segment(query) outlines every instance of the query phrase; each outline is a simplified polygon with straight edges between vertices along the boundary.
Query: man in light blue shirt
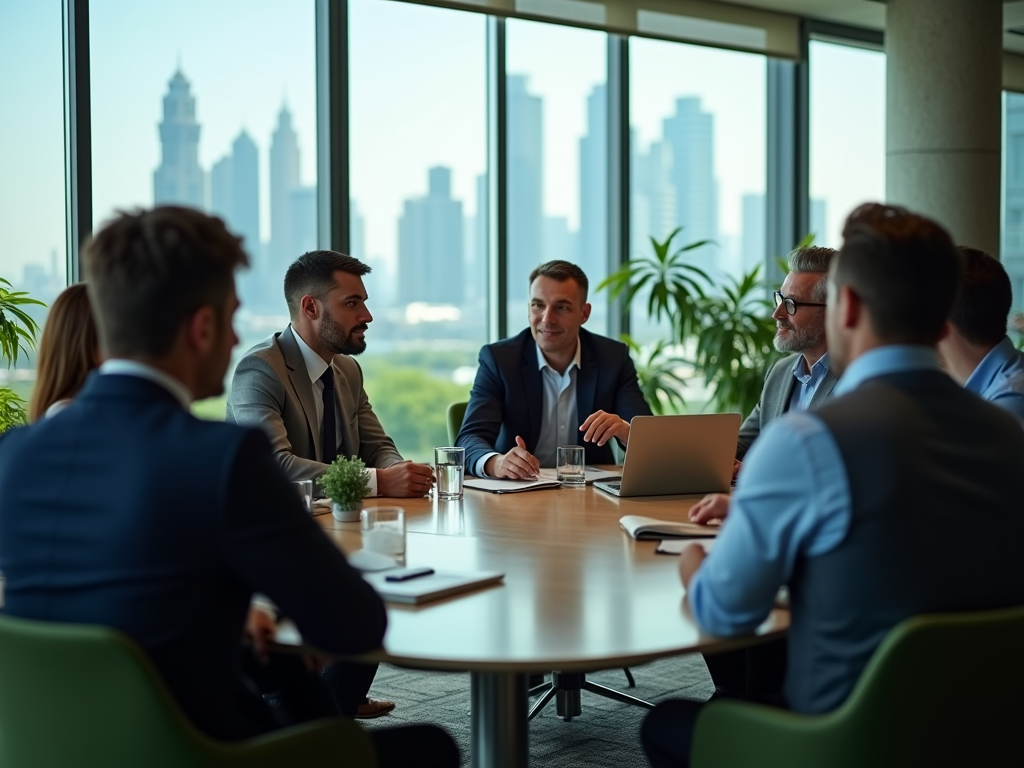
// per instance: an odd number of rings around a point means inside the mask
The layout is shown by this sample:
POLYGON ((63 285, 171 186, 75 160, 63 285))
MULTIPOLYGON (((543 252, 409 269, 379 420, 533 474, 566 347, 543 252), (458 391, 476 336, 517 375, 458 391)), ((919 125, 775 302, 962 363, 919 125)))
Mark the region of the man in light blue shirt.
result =
POLYGON ((965 259, 965 274, 960 295, 950 316, 951 330, 938 346, 941 361, 952 377, 969 391, 1011 412, 1019 419, 1024 420, 1024 354, 1017 350, 1006 333, 1007 321, 1012 306, 1012 290, 1009 278, 1002 264, 996 259, 981 250, 960 246, 965 259))
MULTIPOLYGON (((846 699, 877 646, 896 624, 919 613, 989 609, 1024 603, 1024 564, 1018 551, 1024 525, 1019 509, 1019 478, 1024 470, 1024 432, 1010 415, 961 388, 939 368, 935 346, 944 333, 962 272, 963 258, 939 224, 896 207, 869 204, 856 209, 846 222, 844 242, 829 274, 826 326, 832 367, 843 376, 832 399, 816 411, 788 414, 773 422, 751 450, 714 550, 708 555, 700 544, 689 545, 680 556, 679 570, 694 617, 703 631, 724 637, 752 632, 770 613, 779 587, 788 586, 791 612, 780 703, 799 713, 831 712, 846 699), (974 529, 985 532, 969 547, 963 546, 961 520, 968 509, 974 529)), ((688 765, 690 738, 700 703, 678 700, 663 702, 646 718, 640 738, 653 768, 688 765)))

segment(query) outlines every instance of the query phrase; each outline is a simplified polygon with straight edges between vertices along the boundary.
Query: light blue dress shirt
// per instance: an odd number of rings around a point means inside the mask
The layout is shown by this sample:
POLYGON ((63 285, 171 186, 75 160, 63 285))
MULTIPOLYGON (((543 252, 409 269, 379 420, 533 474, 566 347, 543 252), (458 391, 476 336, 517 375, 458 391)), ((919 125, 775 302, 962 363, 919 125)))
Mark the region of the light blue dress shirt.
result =
POLYGON ((1005 337, 982 360, 965 383, 965 389, 1009 411, 1020 420, 1024 420, 1024 354, 1016 349, 1009 337, 1005 337))
POLYGON ((793 411, 808 410, 813 397, 828 371, 828 353, 826 352, 811 368, 808 372, 806 368, 806 362, 803 356, 798 357, 793 366, 792 373, 797 382, 792 391, 787 411, 793 411))
MULTIPOLYGON (((578 338, 575 355, 564 373, 560 374, 549 365, 540 348, 536 347, 537 363, 541 375, 543 408, 540 434, 533 452, 541 467, 554 468, 556 464, 558 445, 576 445, 579 426, 577 399, 577 374, 581 367, 581 346, 578 338)), ((484 467, 491 456, 502 455, 497 452, 491 452, 482 456, 475 464, 473 474, 479 477, 486 477, 484 467)))
MULTIPOLYGON (((691 580, 688 598, 696 620, 705 632, 725 637, 751 631, 770 613, 778 588, 790 581, 797 558, 820 556, 837 547, 847 535, 852 515, 852 501, 846 470, 837 444, 822 421, 812 412, 789 412, 771 423, 753 445, 746 458, 722 530, 710 554, 691 580)), ((940 369, 935 352, 931 347, 891 345, 874 349, 861 355, 847 369, 835 388, 836 396, 853 390, 869 379, 897 372, 940 369)))

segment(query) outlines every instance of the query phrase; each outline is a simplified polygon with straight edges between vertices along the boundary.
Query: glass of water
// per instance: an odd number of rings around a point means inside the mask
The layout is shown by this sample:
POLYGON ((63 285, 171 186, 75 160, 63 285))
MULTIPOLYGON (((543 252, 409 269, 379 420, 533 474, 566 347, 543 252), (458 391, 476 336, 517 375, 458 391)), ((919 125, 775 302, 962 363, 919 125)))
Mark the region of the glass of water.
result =
POLYGON ((557 478, 563 486, 574 487, 585 487, 585 479, 584 447, 580 446, 558 446, 557 451, 557 463, 556 468, 557 478))
POLYGON ((434 449, 436 478, 437 498, 441 500, 463 499, 463 488, 465 449, 461 447, 437 447, 434 449))
POLYGON ((313 480, 299 480, 293 482, 293 487, 295 487, 305 509, 308 513, 312 513, 312 504, 313 484, 313 480))
POLYGON ((405 511, 403 507, 383 506, 363 509, 361 515, 362 545, 365 550, 392 557, 399 565, 404 563, 406 544, 405 511))

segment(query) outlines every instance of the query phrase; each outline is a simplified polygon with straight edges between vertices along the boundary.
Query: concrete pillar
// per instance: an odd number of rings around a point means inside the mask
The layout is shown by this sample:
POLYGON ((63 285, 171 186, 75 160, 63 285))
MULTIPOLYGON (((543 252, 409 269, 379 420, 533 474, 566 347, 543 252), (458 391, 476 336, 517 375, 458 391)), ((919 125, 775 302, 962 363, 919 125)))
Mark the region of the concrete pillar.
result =
POLYGON ((886 200, 937 219, 949 230, 958 244, 971 245, 998 256, 1000 231, 1002 1, 998 0, 887 0, 885 46, 887 55, 886 200))

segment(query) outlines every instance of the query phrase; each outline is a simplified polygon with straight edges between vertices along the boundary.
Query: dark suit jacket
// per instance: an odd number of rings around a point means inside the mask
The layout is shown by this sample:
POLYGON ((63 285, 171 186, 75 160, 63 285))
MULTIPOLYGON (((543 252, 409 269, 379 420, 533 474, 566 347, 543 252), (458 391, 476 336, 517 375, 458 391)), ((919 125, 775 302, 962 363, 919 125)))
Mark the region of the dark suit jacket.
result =
MULTIPOLYGON (((291 480, 317 479, 327 467, 322 461, 321 433, 315 409, 315 394, 299 346, 287 328, 250 349, 239 362, 231 383, 226 420, 245 426, 259 426, 269 437, 276 456, 291 480)), ((364 389, 361 368, 350 356, 336 355, 332 362, 335 381, 335 399, 339 430, 338 455, 360 457, 369 468, 385 468, 403 460, 394 442, 388 437, 372 409, 364 389)))
MULTIPOLYGON (((797 380, 792 373, 793 367, 801 353, 794 353, 775 362, 767 371, 761 397, 753 410, 740 427, 736 456, 737 460, 742 460, 751 445, 765 427, 772 421, 786 412, 797 380)), ((838 380, 829 369, 812 397, 810 404, 811 409, 818 407, 828 398, 838 380)))
MULTIPOLYGON (((480 457, 492 451, 504 453, 514 447, 516 435, 523 437, 529 451, 534 451, 540 435, 543 406, 543 391, 541 375, 537 365, 536 344, 528 327, 517 336, 484 346, 479 354, 479 367, 456 445, 466 448, 466 467, 471 472, 480 457)), ((577 380, 577 411, 580 423, 597 410, 603 410, 629 421, 636 415, 650 415, 651 411, 638 385, 635 368, 624 344, 589 332, 580 328, 581 360, 577 380)), ((589 442, 585 449, 587 463, 615 463, 610 442, 601 447, 589 442)), ((578 433, 575 442, 582 445, 582 433, 578 433)))
POLYGON ((382 602, 306 512, 278 466, 262 431, 195 419, 162 386, 135 376, 93 374, 73 404, 56 416, 0 436, 0 569, 6 577, 5 613, 26 618, 112 626, 131 636, 151 657, 178 702, 200 729, 217 738, 238 739, 266 730, 265 704, 245 687, 239 668, 241 634, 252 592, 266 593, 296 623, 308 643, 332 653, 362 652, 380 646, 387 621, 382 602))

